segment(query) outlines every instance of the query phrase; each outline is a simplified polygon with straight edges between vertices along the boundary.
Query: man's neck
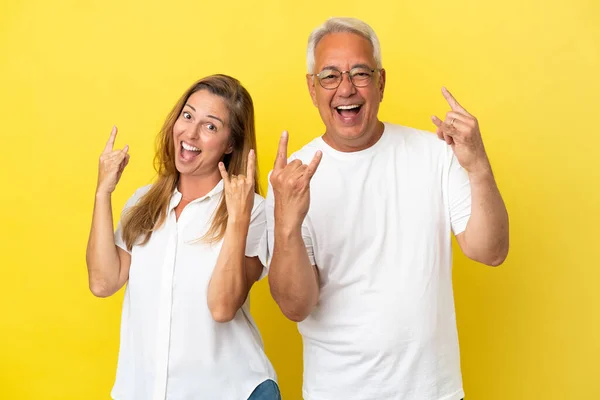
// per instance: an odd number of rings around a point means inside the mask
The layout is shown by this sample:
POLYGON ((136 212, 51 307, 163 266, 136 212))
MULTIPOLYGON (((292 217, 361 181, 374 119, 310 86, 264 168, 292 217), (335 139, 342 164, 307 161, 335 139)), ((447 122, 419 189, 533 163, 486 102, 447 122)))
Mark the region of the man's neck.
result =
POLYGON ((347 140, 341 139, 339 135, 331 135, 326 132, 322 137, 326 144, 327 144, 334 149, 341 152, 355 152, 364 150, 370 148, 378 142, 384 131, 384 124, 378 120, 372 129, 370 129, 368 133, 362 135, 356 138, 347 140))

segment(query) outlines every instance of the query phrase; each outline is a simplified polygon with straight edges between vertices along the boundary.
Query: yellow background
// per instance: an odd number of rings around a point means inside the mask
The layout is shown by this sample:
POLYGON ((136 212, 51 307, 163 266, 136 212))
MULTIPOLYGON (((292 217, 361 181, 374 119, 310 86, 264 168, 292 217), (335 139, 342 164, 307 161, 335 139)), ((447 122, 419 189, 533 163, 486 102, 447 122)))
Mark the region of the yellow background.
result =
MULTIPOLYGON (((292 152, 324 130, 305 88, 305 46, 309 31, 327 17, 340 14, 361 17, 379 33, 388 80, 381 116, 384 120, 432 130, 429 115, 448 111, 439 89, 445 84, 468 110, 478 117, 492 164, 511 216, 511 254, 503 267, 494 269, 474 264, 457 253, 455 265, 455 288, 465 390, 469 399, 599 399, 600 345, 600 282, 598 120, 600 105, 600 5, 596 0, 502 1, 463 0, 306 2, 262 1, 79 1, 3 0, 0 6, 0 158, 1 162, 0 229, 0 399, 108 399, 116 367, 122 291, 110 299, 95 299, 88 290, 84 255, 91 216, 98 157, 114 123, 120 128, 116 146, 130 145, 131 161, 113 198, 117 212, 135 189, 151 181, 154 137, 178 96, 196 79, 218 71, 238 77, 252 93, 256 107, 262 187, 274 158, 277 140, 282 129, 290 130, 292 152)), ((301 398, 301 342, 294 324, 285 320, 269 296, 265 280, 254 289, 252 309, 279 377, 285 400, 301 398)))

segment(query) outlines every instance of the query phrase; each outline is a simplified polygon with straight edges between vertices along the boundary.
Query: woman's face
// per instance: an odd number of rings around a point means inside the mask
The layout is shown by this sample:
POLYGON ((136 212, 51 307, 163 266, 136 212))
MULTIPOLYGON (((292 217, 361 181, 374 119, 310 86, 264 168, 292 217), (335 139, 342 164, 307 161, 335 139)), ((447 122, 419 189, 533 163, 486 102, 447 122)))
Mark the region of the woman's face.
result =
POLYGON ((199 90, 191 95, 186 102, 173 128, 173 135, 175 150, 175 163, 177 171, 182 175, 200 176, 213 173, 218 169, 218 163, 223 159, 224 155, 233 152, 233 144, 230 138, 229 114, 224 100, 220 97, 211 93, 207 90, 199 90))

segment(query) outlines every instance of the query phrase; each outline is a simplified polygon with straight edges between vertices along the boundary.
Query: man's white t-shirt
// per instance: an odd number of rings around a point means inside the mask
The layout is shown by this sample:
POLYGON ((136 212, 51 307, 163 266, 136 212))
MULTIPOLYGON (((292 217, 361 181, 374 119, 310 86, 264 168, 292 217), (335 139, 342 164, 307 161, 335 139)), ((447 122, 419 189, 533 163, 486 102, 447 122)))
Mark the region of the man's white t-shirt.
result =
MULTIPOLYGON (((383 135, 375 145, 362 151, 346 153, 335 150, 318 137, 290 157, 309 164, 317 150, 324 152, 321 163, 311 182, 310 209, 302 227, 302 234, 311 262, 318 267, 320 283, 319 301, 313 312, 298 325, 304 348, 304 376, 303 395, 306 400, 455 400, 464 397, 452 286, 451 232, 458 234, 464 231, 470 215, 471 200, 468 176, 457 161, 450 146, 433 134, 386 123, 383 135)), ((273 249, 274 227, 273 192, 270 186, 266 204, 269 247, 273 249)))
MULTIPOLYGON (((176 222, 175 209, 182 197, 176 189, 171 199, 165 224, 153 232, 148 244, 134 246, 131 253, 131 265, 124 299, 121 324, 120 347, 116 381, 111 394, 117 400, 196 400, 204 399, 246 400, 257 385, 268 379, 276 380, 276 375, 263 350, 262 339, 249 311, 249 300, 245 303, 230 322, 218 323, 213 320, 207 304, 207 290, 223 241, 212 245, 198 240, 207 232, 213 215, 220 201, 223 189, 223 180, 210 193, 188 204, 176 222)), ((250 257, 258 256, 266 266, 266 226, 263 197, 256 195, 244 254, 250 257)), ((147 186, 137 190, 127 203, 123 212, 135 204, 151 187, 147 186)), ((127 252, 119 222, 115 237, 116 244, 127 252)), ((261 277, 267 274, 266 267, 261 277)))

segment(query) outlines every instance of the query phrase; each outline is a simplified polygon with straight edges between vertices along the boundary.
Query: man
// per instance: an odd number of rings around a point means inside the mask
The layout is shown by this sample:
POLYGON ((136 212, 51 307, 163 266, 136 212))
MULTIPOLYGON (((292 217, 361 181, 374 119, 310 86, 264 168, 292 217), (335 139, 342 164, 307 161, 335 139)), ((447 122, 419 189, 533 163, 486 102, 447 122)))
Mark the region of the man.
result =
POLYGON ((463 395, 451 276, 451 233, 455 235, 462 251, 471 259, 491 266, 501 265, 508 253, 508 216, 483 145, 477 121, 443 88, 450 110, 443 121, 433 116, 437 135, 379 121, 378 110, 384 94, 385 77, 378 40, 371 27, 356 19, 338 18, 328 20, 311 34, 308 44, 308 90, 326 128, 324 135, 310 142, 287 160, 287 132, 282 135, 267 198, 268 233, 271 257, 269 280, 273 297, 286 317, 298 323, 304 346, 304 376, 303 395, 305 400, 392 400, 459 400, 463 395))

